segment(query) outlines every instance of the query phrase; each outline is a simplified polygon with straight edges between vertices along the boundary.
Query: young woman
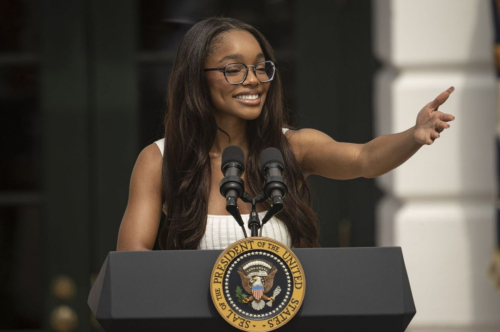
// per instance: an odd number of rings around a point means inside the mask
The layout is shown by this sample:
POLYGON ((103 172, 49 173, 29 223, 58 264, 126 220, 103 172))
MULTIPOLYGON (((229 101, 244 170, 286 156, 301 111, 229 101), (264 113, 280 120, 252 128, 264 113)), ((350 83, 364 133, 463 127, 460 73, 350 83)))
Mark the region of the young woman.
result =
MULTIPOLYGON (((284 209, 264 226, 262 235, 274 238, 292 247, 318 247, 318 224, 310 205, 310 192, 305 180, 311 173, 334 179, 371 178, 385 173, 399 166, 409 158, 423 145, 432 143, 455 117, 437 110, 453 91, 453 86, 428 103, 418 114, 415 126, 401 133, 379 137, 365 144, 341 143, 314 129, 288 130, 287 117, 284 111, 281 82, 273 50, 263 35, 253 27, 238 20, 227 18, 210 18, 196 24, 183 37, 173 65, 169 83, 165 124, 165 138, 147 147, 140 153, 132 174, 128 204, 120 227, 117 250, 152 250, 158 235, 161 249, 221 249, 244 237, 242 230, 225 210, 225 199, 219 192, 219 184, 223 176, 221 169, 221 153, 227 146, 235 145, 244 150, 246 169, 242 177, 247 191, 254 196, 262 190, 264 178, 259 169, 259 155, 266 147, 276 147, 282 152, 286 168, 285 177, 289 187, 284 209), (159 235, 158 231, 162 208, 167 215, 159 235)), ((245 221, 249 218, 250 205, 239 201, 239 209, 245 221)), ((270 207, 266 202, 258 206, 258 211, 265 211, 270 207)))

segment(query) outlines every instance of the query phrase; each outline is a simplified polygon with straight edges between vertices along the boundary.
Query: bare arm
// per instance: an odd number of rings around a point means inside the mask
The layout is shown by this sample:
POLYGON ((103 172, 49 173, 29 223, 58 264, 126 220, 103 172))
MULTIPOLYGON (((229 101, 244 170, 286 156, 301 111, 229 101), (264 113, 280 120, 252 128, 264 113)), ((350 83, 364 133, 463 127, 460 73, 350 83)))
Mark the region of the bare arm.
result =
POLYGON ((161 153, 155 144, 151 144, 140 153, 133 170, 130 183, 129 196, 127 207, 120 226, 118 237, 117 251, 135 251, 152 250, 156 239, 162 209, 161 186, 161 180, 162 158, 161 153))
POLYGON ((422 146, 422 144, 416 142, 414 138, 415 132, 415 128, 413 127, 401 133, 381 136, 363 145, 360 154, 360 162, 362 165, 362 171, 360 176, 367 178, 372 178, 384 174, 401 165, 417 152, 422 146))
POLYGON ((305 175, 315 174, 334 179, 350 179, 360 177, 372 178, 386 173, 402 164, 418 151, 423 144, 431 145, 435 139, 439 138, 442 131, 451 126, 446 122, 454 120, 453 115, 443 113, 437 110, 448 98, 455 88, 450 88, 439 95, 436 99, 429 103, 419 112, 415 126, 401 133, 381 136, 365 144, 339 143, 324 133, 311 129, 303 129, 287 135, 305 175))

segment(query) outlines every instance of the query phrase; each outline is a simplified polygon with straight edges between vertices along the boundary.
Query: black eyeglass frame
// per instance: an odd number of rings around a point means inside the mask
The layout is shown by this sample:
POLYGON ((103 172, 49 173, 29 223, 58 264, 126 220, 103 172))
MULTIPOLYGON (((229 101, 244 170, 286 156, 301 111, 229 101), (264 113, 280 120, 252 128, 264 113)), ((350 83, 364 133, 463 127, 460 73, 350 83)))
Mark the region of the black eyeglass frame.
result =
POLYGON ((257 79, 260 83, 264 83, 269 82, 273 80, 275 76, 277 67, 278 67, 277 64, 270 60, 265 60, 267 61, 262 61, 257 63, 254 65, 248 65, 248 66, 242 63, 230 63, 221 68, 205 68, 205 71, 220 71, 224 73, 224 76, 226 80, 229 84, 236 85, 242 84, 246 79, 248 75, 249 67, 253 67, 254 74, 257 79), (246 69, 245 75, 241 81, 242 82, 236 83, 230 83, 226 75, 226 68, 231 65, 238 65, 243 65, 246 69), (262 63, 271 63, 274 69, 274 71, 273 75, 269 80, 263 81, 260 80, 257 75, 256 69, 257 68, 255 67, 262 63))

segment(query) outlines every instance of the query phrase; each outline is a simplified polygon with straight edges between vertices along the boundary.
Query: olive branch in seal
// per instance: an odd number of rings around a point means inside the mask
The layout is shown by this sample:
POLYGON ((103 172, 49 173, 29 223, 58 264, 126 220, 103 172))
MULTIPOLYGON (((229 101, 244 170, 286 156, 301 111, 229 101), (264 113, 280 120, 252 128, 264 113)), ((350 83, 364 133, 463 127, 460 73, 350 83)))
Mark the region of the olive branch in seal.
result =
POLYGON ((239 286, 237 286, 236 289, 236 296, 237 300, 241 303, 243 303, 243 300, 247 298, 248 296, 248 295, 244 293, 242 288, 239 286))

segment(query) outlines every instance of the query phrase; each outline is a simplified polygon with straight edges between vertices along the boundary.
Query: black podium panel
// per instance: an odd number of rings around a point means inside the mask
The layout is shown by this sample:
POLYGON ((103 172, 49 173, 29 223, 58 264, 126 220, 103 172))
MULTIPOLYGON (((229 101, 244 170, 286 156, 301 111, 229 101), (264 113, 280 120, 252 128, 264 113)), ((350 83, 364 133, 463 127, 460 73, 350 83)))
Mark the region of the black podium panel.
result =
MULTIPOLYGON (((209 291, 209 279, 214 264, 221 251, 217 250, 187 250, 181 251, 125 252, 110 252, 90 293, 88 303, 93 313, 106 331, 193 331, 201 329, 211 331, 238 331, 220 317, 212 302, 209 291)), ((298 314, 281 329, 285 331, 303 331, 307 329, 314 331, 378 331, 389 332, 404 331, 416 312, 400 247, 388 248, 345 248, 293 249, 304 269, 306 278, 306 293, 303 305, 298 314)))

